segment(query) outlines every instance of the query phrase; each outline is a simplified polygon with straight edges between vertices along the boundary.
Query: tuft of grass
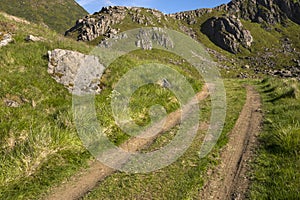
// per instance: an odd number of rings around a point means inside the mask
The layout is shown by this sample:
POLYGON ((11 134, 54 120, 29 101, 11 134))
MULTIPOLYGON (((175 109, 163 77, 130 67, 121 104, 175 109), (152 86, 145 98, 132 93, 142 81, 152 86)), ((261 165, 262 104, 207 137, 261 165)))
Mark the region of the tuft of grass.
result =
POLYGON ((274 130, 273 134, 269 135, 264 138, 264 140, 269 149, 273 149, 279 152, 281 152, 289 154, 294 154, 299 155, 300 151, 300 127, 299 122, 297 122, 293 124, 289 124, 286 126, 280 125, 274 125, 274 130))

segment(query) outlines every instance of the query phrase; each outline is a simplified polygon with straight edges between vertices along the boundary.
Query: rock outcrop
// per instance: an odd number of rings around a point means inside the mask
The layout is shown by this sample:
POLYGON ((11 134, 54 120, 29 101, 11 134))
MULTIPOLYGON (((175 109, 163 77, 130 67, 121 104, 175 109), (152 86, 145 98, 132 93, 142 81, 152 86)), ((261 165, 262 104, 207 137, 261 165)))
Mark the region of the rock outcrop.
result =
POLYGON ((226 5, 224 4, 214 8, 204 8, 188 11, 180 12, 172 14, 167 15, 172 18, 177 20, 184 21, 189 25, 192 25, 197 23, 199 18, 205 15, 213 12, 214 11, 222 11, 225 9, 226 5))
POLYGON ((105 68, 99 61, 98 57, 90 55, 86 55, 78 52, 60 49, 56 49, 48 52, 49 59, 48 68, 48 73, 59 83, 63 84, 71 93, 76 94, 91 94, 89 93, 97 94, 101 92, 100 85, 100 79, 105 69, 105 68))
MULTIPOLYGON (((76 25, 70 29, 65 33, 66 36, 74 34, 77 35, 77 39, 81 41, 91 41, 101 36, 103 37, 109 38, 116 34, 120 32, 119 28, 112 28, 117 24, 122 24, 125 19, 126 18, 132 21, 132 23, 142 26, 153 26, 157 23, 161 23, 162 20, 167 20, 166 16, 162 13, 154 9, 139 8, 135 7, 113 6, 103 7, 100 11, 93 14, 94 15, 89 15, 84 18, 77 20, 76 25)), ((122 31, 126 30, 121 30, 122 31)))
POLYGON ((142 29, 140 30, 138 36, 137 34, 137 39, 136 46, 145 50, 151 50, 153 46, 153 42, 157 43, 156 44, 168 49, 174 48, 174 43, 168 35, 160 28, 152 28, 152 30, 144 30, 142 29))
POLYGON ((198 9, 196 10, 189 11, 174 13, 175 14, 170 14, 169 16, 177 20, 184 21, 189 25, 192 25, 197 23, 197 19, 202 16, 206 14, 210 13, 214 10, 212 9, 198 9))
POLYGON ((217 17, 215 17, 208 19, 201 27, 201 31, 209 37, 211 41, 215 43, 215 44, 228 51, 234 53, 238 53, 240 49, 240 45, 241 45, 246 48, 250 48, 253 41, 253 38, 250 32, 244 28, 241 22, 238 18, 233 15, 229 16, 217 17))
POLYGON ((299 1, 287 0, 248 0, 244 1, 240 0, 234 0, 226 6, 226 10, 231 13, 233 13, 239 16, 244 19, 249 20, 253 22, 263 23, 264 22, 268 24, 273 25, 277 23, 284 23, 285 19, 289 19, 299 24, 300 24, 300 5, 299 1))

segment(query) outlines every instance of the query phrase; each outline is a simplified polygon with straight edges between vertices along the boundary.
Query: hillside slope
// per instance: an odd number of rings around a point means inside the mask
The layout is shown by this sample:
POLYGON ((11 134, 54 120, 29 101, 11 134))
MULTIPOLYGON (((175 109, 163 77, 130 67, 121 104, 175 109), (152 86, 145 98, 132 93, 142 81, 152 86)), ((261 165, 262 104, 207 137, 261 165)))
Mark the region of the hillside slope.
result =
POLYGON ((87 11, 78 4, 73 0, 55 0, 51 1, 41 0, 23 0, 25 1, 12 0, 10 1, 0 0, 0 10, 9 14, 24 18, 30 21, 38 23, 42 23, 46 25, 50 28, 60 33, 64 33, 78 18, 82 17, 87 14, 87 11))
POLYGON ((300 44, 299 39, 300 5, 299 1, 289 0, 285 0, 281 1, 277 0, 266 1, 262 0, 236 0, 229 3, 210 9, 200 9, 167 15, 157 10, 144 8, 115 6, 105 7, 98 12, 78 20, 74 26, 66 32, 66 35, 75 38, 80 41, 85 41, 91 44, 98 44, 102 39, 112 37, 114 35, 132 28, 157 26, 171 29, 183 32, 202 43, 208 50, 219 62, 225 73, 229 73, 229 75, 243 77, 256 77, 260 74, 268 74, 273 76, 288 77, 300 77, 300 44), (250 70, 246 73, 241 73, 242 70, 236 66, 242 66, 250 70), (230 72, 232 71, 237 72, 238 74, 230 72))

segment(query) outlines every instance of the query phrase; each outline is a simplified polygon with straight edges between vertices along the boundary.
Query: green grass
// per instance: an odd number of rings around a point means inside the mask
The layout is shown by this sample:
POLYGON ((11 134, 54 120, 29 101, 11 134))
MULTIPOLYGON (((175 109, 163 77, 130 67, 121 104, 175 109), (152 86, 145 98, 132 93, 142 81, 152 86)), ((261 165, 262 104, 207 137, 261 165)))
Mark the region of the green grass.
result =
POLYGON ((48 62, 47 51, 57 48, 61 48, 77 50, 84 53, 88 53, 90 49, 86 44, 79 44, 71 40, 66 39, 52 31, 41 26, 33 24, 29 25, 13 22, 0 15, 0 30, 7 30, 7 27, 15 27, 9 31, 13 33, 14 42, 0 49, 0 148, 0 157, 1 161, 0 174, 0 199, 35 199, 41 194, 49 190, 50 187, 59 183, 69 177, 81 168, 87 165, 86 163, 91 157, 82 146, 73 123, 71 107, 72 101, 72 97, 64 87, 58 84, 51 78, 47 72, 47 66, 48 62), (23 39, 29 34, 38 36, 42 36, 47 40, 42 42, 28 43, 23 39), (21 105, 19 108, 10 108, 5 106, 4 101, 6 98, 18 100, 21 105), (21 99, 26 99, 23 103, 21 99), (36 103, 35 107, 31 106, 36 103))
MULTIPOLYGON (((136 51, 121 57, 111 64, 102 77, 101 83, 104 88, 100 95, 96 97, 96 110, 99 115, 98 118, 101 125, 105 126, 107 131, 106 133, 115 144, 120 144, 130 137, 121 131, 119 127, 115 123, 110 107, 111 99, 111 94, 114 89, 117 82, 131 69, 140 65, 154 63, 152 62, 162 63, 184 75, 191 85, 196 93, 201 89, 203 84, 198 73, 195 69, 185 62, 179 65, 168 63, 171 58, 175 62, 181 62, 181 58, 176 55, 160 50, 155 49, 147 52, 140 50, 136 51)), ((132 112, 131 114, 134 120, 140 125, 146 125, 150 122, 149 109, 151 106, 156 104, 164 106, 167 112, 170 113, 176 110, 179 107, 177 99, 171 91, 163 88, 155 84, 150 84, 142 87, 135 91, 131 97, 130 106, 132 112)))
MULTIPOLYGON (((29 26, 1 18, 0 28, 4 30, 8 27, 15 27, 13 31, 14 43, 0 49, 0 86, 0 107, 0 134, 1 148, 0 199, 35 199, 47 194, 51 188, 66 180, 87 165, 87 161, 92 159, 90 155, 83 147, 77 135, 71 112, 72 97, 62 85, 56 83, 47 73, 47 51, 57 48, 75 50, 85 53, 91 52, 91 48, 83 43, 78 43, 60 36, 53 32, 33 24, 29 26), (7 98, 21 99, 21 97, 29 100, 17 108, 9 108, 5 106, 3 100, 7 98), (32 43, 28 43, 23 40, 29 34, 45 37, 46 41, 32 43), (32 106, 33 101, 36 107, 32 106)), ((103 184, 108 184, 107 191, 113 191, 121 185, 128 187, 127 192, 127 197, 147 188, 148 194, 157 192, 156 196, 165 194, 165 198, 179 196, 181 191, 184 196, 197 196, 198 190, 203 183, 203 179, 198 178, 205 176, 205 168, 215 165, 217 150, 208 157, 199 161, 198 154, 200 147, 196 142, 202 140, 204 133, 200 132, 190 150, 174 165, 150 175, 127 175, 118 173, 107 179, 103 184), (119 183, 115 181, 115 175, 119 180, 120 176, 126 177, 119 183), (138 189, 127 186, 132 183, 139 185, 138 189), (164 179, 168 181, 166 185, 161 184, 164 179), (111 182, 116 184, 111 186, 111 182)), ((111 95, 116 83, 127 71, 136 66, 156 62, 165 64, 183 74, 190 83, 195 91, 201 90, 203 83, 196 70, 177 56, 160 50, 135 51, 116 60, 105 73, 102 79, 103 92, 95 98, 99 122, 106 128, 106 133, 112 142, 118 145, 127 140, 129 136, 121 131, 119 127, 115 124, 109 108, 111 95)), ((132 116, 142 125, 149 123, 148 108, 153 104, 164 105, 168 113, 178 109, 178 103, 171 92, 155 85, 148 85, 136 91, 131 100, 132 116), (141 95, 146 92, 150 92, 153 96, 141 95), (136 108, 135 105, 142 105, 136 108)), ((229 116, 228 114, 224 132, 218 145, 219 148, 227 142, 226 133, 230 131, 236 120, 244 101, 245 94, 240 85, 230 80, 228 86, 229 116)), ((157 139, 149 150, 159 148, 170 141, 174 135, 175 128, 157 139)), ((204 104, 201 114, 204 120, 208 120, 210 114, 209 99, 204 104)), ((122 197, 121 192, 114 194, 122 197)))
POLYGON ((260 147, 257 152, 257 156, 253 163, 253 183, 250 192, 252 199, 300 199, 300 194, 299 190, 300 186, 300 130, 299 122, 300 117, 299 96, 299 82, 291 80, 267 79, 257 85, 262 95, 265 119, 264 123, 263 132, 260 137, 260 147))
MULTIPOLYGON (((0 30, 5 30, 9 27, 15 27, 13 31, 14 42, 7 46, 0 49, 0 83, 1 87, 0 92, 0 120, 1 162, 0 185, 0 199, 35 199, 49 192, 50 188, 66 180, 80 169, 87 166, 87 162, 92 159, 83 146, 77 135, 72 116, 72 97, 64 87, 53 80, 46 71, 48 62, 47 51, 57 48, 76 50, 83 53, 89 53, 93 48, 83 43, 78 43, 70 39, 66 39, 50 30, 34 24, 29 25, 13 22, 1 16, 0 30), (23 39, 29 34, 45 37, 45 41, 28 43, 23 39), (18 100, 22 105, 18 108, 10 108, 5 106, 4 102, 6 98, 18 100), (21 99, 26 99, 23 103, 21 99)), ((111 95, 114 85, 127 71, 136 66, 156 62, 165 64, 183 74, 190 83, 195 91, 199 91, 203 84, 196 70, 177 56, 160 50, 146 51, 135 51, 116 60, 106 72, 102 80, 103 90, 102 94, 96 97, 96 105, 100 123, 108 129, 106 133, 115 144, 120 144, 130 137, 121 131, 115 124, 109 108, 111 95), (176 65, 173 63, 181 63, 176 65)), ((132 115, 142 125, 149 123, 148 111, 151 104, 160 104, 166 107, 167 112, 171 112, 178 108, 178 103, 170 91, 154 85, 148 85, 135 92, 131 101, 132 115), (145 91, 152 93, 151 97, 144 95, 145 91), (145 107, 134 107, 138 104, 145 107)))
MULTIPOLYGON (((227 134, 233 127, 245 101, 245 88, 242 87, 242 83, 235 80, 226 80, 225 82, 227 94, 228 112, 227 110, 226 123, 222 135, 214 150, 206 157, 202 159, 199 158, 199 150, 205 134, 205 131, 199 131, 190 148, 186 151, 184 155, 175 162, 165 168, 146 174, 128 174, 118 172, 107 178, 101 183, 99 187, 90 193, 85 199, 190 199, 199 197, 199 190, 207 177, 206 173, 207 169, 213 167, 218 163, 217 160, 219 150, 228 142, 227 134)), ((169 143, 175 135, 178 127, 175 127, 157 138, 152 145, 144 150, 146 152, 156 150, 169 143)), ((201 103, 201 121, 208 121, 210 116, 210 98, 201 103)))

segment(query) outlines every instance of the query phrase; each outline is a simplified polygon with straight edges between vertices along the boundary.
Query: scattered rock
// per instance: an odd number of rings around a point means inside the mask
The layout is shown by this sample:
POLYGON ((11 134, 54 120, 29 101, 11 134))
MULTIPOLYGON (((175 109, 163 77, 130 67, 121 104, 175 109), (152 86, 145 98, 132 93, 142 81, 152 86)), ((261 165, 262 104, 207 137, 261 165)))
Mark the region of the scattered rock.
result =
POLYGON ((16 101, 8 99, 5 99, 4 102, 7 107, 17 108, 20 107, 20 104, 16 101))
POLYGON ((246 48, 250 48, 253 41, 253 38, 250 32, 244 28, 240 20, 233 15, 229 15, 231 16, 213 17, 204 22, 201 27, 201 31, 209 37, 212 42, 224 49, 235 54, 239 52, 240 48, 240 44, 241 45, 246 48))
POLYGON ((180 26, 180 29, 185 33, 191 37, 191 38, 196 39, 197 36, 195 30, 194 32, 193 28, 189 28, 186 26, 180 26))
POLYGON ((34 42, 43 41, 44 39, 44 38, 31 35, 29 35, 24 39, 28 42, 34 42))
POLYGON ((13 41, 12 35, 9 33, 4 33, 0 32, 0 47, 6 46, 11 42, 13 41))
POLYGON ((99 61, 98 57, 90 55, 85 55, 78 52, 60 49, 56 49, 48 52, 49 58, 48 69, 48 73, 59 83, 63 84, 71 93, 76 94, 85 94, 89 93, 98 94, 101 92, 100 83, 100 79, 105 69, 105 68, 99 61))
POLYGON ((237 74, 237 78, 245 79, 249 77, 250 76, 246 73, 241 72, 238 76, 237 74))
POLYGON ((29 102, 30 101, 25 98, 21 96, 21 97, 19 96, 7 94, 5 98, 3 100, 4 104, 8 107, 17 108, 23 105, 24 104, 29 102))
POLYGON ((290 67, 289 68, 278 70, 269 70, 267 73, 270 75, 279 77, 284 78, 300 78, 300 70, 298 68, 290 67))

